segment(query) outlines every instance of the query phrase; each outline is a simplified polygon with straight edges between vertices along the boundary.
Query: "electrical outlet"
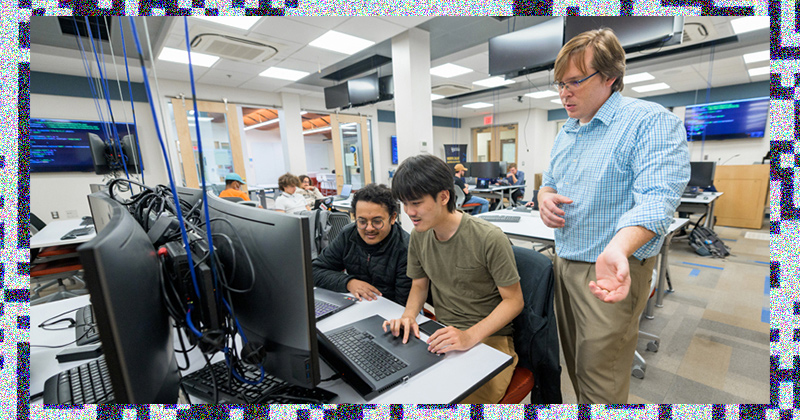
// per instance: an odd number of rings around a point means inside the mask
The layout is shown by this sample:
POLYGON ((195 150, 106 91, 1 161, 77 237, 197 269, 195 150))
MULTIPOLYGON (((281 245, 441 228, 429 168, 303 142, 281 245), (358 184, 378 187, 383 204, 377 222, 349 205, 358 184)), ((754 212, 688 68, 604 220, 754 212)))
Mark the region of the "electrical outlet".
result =
POLYGON ((78 214, 77 210, 67 210, 66 213, 66 217, 69 219, 78 218, 78 214))
POLYGON ((708 160, 708 154, 707 153, 704 157, 704 160, 708 160))
POLYGON ((52 211, 51 214, 51 218, 54 219, 58 219, 59 217, 59 215, 57 211, 52 211))

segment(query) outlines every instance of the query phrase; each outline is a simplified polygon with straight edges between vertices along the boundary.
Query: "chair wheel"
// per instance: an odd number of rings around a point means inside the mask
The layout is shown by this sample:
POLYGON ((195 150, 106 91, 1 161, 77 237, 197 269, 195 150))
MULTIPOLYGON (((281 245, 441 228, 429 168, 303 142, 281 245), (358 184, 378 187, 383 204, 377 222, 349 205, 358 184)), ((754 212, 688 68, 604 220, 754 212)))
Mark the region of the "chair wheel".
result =
POLYGON ((655 341, 651 341, 647 343, 647 350, 653 352, 657 352, 659 348, 659 343, 655 341))
POLYGON ((645 375, 645 366, 637 366, 639 365, 632 367, 632 376, 633 376, 638 379, 643 379, 645 375))

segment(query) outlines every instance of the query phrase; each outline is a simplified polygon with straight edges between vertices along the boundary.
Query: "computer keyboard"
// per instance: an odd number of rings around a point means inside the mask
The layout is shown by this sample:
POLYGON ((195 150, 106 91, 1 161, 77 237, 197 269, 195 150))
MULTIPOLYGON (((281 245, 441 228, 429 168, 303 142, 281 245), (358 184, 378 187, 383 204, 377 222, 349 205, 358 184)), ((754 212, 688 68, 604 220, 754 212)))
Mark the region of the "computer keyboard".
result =
POLYGON ((94 319, 94 315, 92 309, 92 305, 90 304, 79 309, 76 313, 76 323, 75 330, 76 340, 76 345, 80 346, 94 343, 100 340, 100 337, 94 319))
MULTIPOLYGON (((254 385, 241 382, 229 374, 229 368, 225 362, 221 361, 211 365, 211 370, 206 367, 183 377, 182 382, 188 393, 208 401, 214 401, 214 382, 212 374, 216 380, 216 387, 220 403, 239 404, 291 404, 328 403, 338 396, 334 393, 320 388, 309 389, 297 386, 290 385, 279 379, 265 373, 263 381, 254 385)), ((261 371, 258 367, 243 364, 241 369, 245 379, 252 382, 258 382, 261 377, 261 371)))
POLYGON ((315 300, 315 317, 318 318, 330 312, 334 311, 339 308, 339 306, 323 301, 319 300, 315 300))
POLYGON ((353 363, 368 373, 373 379, 378 380, 382 379, 408 366, 407 364, 393 355, 382 347, 373 342, 374 336, 368 332, 363 332, 354 327, 340 331, 331 335, 326 335, 336 348, 340 351, 353 363))
POLYGON ((487 221, 492 222, 501 222, 516 223, 520 221, 520 216, 510 215, 482 215, 481 218, 487 221))
POLYGON ((113 403, 114 399, 112 385, 104 357, 102 356, 97 359, 60 373, 51 377, 45 382, 43 394, 43 404, 62 405, 97 404, 113 403))

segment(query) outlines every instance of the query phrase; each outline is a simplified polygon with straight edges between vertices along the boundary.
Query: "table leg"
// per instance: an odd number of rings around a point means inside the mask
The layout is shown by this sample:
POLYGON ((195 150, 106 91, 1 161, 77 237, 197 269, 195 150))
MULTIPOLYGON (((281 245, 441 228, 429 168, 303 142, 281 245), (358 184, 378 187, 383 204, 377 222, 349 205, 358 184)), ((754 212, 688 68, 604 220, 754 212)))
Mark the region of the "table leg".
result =
POLYGON ((708 229, 713 230, 714 224, 714 211, 715 201, 717 200, 715 200, 710 203, 709 203, 708 207, 707 216, 704 224, 708 229))
POLYGON ((664 287, 668 268, 668 255, 669 245, 674 235, 674 231, 666 236, 660 252, 660 259, 658 271, 658 280, 656 298, 655 307, 663 307, 663 297, 666 291, 664 287))

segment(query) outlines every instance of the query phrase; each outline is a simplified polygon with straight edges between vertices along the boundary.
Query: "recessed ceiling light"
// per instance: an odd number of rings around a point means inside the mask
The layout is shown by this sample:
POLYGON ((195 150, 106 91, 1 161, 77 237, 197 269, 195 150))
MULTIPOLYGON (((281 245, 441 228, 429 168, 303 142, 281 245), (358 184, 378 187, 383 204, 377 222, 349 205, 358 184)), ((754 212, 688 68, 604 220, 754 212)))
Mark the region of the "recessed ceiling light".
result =
POLYGON ((431 68, 430 73, 436 76, 448 78, 457 76, 472 72, 472 70, 468 68, 456 65, 451 63, 450 63, 431 68))
MULTIPOLYGON (((166 61, 187 64, 189 63, 189 57, 186 51, 167 47, 164 47, 161 52, 158 59, 166 61)), ((219 60, 219 57, 202 53, 192 52, 191 56, 193 65, 204 67, 209 67, 219 60)))
POLYGON ((669 89, 670 87, 668 84, 664 83, 654 83, 656 84, 652 84, 634 87, 632 89, 637 92, 647 92, 666 89, 669 89))
POLYGON ((431 93, 431 101, 432 101, 444 98, 446 96, 442 95, 431 93))
POLYGON ((261 17, 229 16, 205 16, 201 17, 197 16, 192 16, 196 19, 200 19, 215 23, 234 27, 245 30, 249 29, 257 23, 261 17))
POLYGON ((743 57, 745 63, 751 63, 769 60, 770 58, 769 50, 766 50, 757 52, 754 53, 744 54, 743 57))
POLYGON ((551 100, 551 102, 559 105, 563 105, 560 99, 555 99, 551 100))
POLYGON ((550 97, 557 96, 560 94, 556 92, 551 90, 545 90, 541 91, 528 93, 524 95, 533 98, 538 99, 550 97))
POLYGON ((767 74, 771 71, 769 66, 764 66, 766 67, 760 67, 747 70, 750 76, 755 76, 767 74))
POLYGON ((473 84, 490 88, 516 83, 512 80, 506 80, 502 77, 493 77, 473 82, 473 84))
POLYGON ((650 80, 656 78, 650 74, 646 72, 642 72, 644 73, 639 73, 635 74, 627 75, 623 77, 623 83, 626 84, 635 83, 643 81, 650 80))
POLYGON ((375 44, 374 42, 353 36, 331 30, 309 43, 309 46, 326 49, 332 51, 350 55, 355 53, 375 44))
POLYGON ((754 16, 750 17, 745 17, 737 19, 734 19, 730 21, 732 28, 735 34, 739 34, 769 27, 770 23, 770 18, 767 16, 754 16))
POLYGON ((279 117, 274 119, 265 121, 245 127, 244 129, 245 131, 259 127, 260 127, 276 123, 279 121, 279 117))
POLYGON ((281 79, 286 80, 295 81, 300 79, 308 75, 310 73, 306 72, 276 67, 271 67, 259 74, 259 76, 281 79))
POLYGON ((474 109, 478 109, 483 108, 490 107, 493 105, 489 103, 479 102, 463 105, 463 107, 474 109))
POLYGON ((325 127, 314 129, 307 130, 303 131, 303 134, 311 134, 321 132, 328 131, 332 130, 330 126, 326 126, 328 127, 325 127))

